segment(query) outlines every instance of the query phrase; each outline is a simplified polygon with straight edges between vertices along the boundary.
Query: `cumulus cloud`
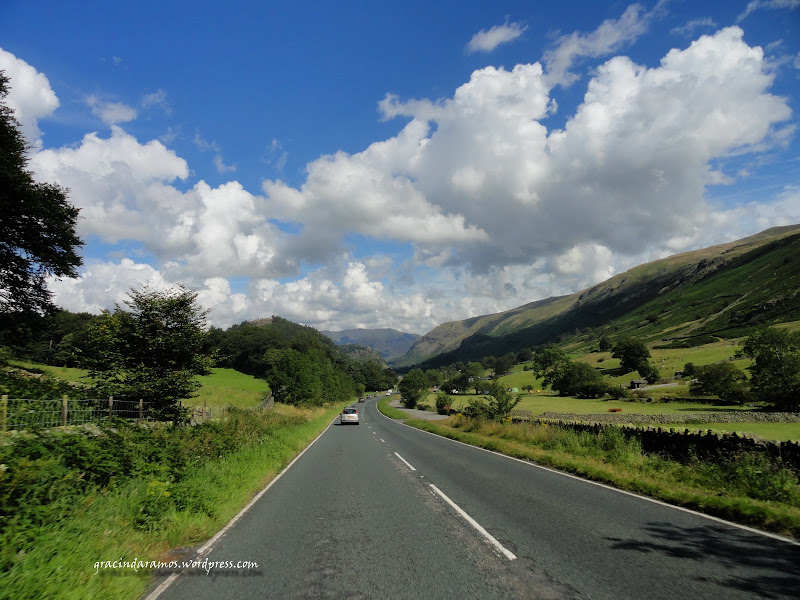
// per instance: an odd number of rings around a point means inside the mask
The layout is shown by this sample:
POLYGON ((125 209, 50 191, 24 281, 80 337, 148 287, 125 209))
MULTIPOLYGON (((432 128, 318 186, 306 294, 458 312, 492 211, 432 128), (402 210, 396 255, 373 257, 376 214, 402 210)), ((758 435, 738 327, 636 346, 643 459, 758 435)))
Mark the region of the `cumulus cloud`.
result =
POLYGON ((59 101, 49 84, 47 77, 23 60, 0 48, 0 70, 10 79, 8 94, 5 100, 5 104, 14 111, 14 116, 20 124, 20 129, 27 143, 36 148, 41 146, 41 132, 38 126, 38 120, 50 116, 59 106, 59 101))
POLYGON ((516 22, 510 23, 507 21, 502 25, 497 25, 492 27, 488 30, 481 30, 472 37, 465 49, 466 53, 485 52, 490 52, 500 45, 506 43, 510 42, 518 38, 527 30, 527 26, 516 22))
MULTIPOLYGON (((605 23, 594 33, 562 37, 543 63, 479 69, 448 98, 405 99, 388 94, 377 105, 384 120, 403 119, 397 134, 355 153, 337 152, 309 162, 305 179, 296 186, 276 178, 263 181, 263 196, 249 193, 236 180, 213 188, 201 180, 185 191, 177 188, 190 174, 186 162, 158 141, 141 143, 115 124, 107 138, 92 132, 75 146, 41 151, 30 160, 37 177, 71 187, 71 198, 81 209, 80 235, 95 235, 110 243, 135 239, 154 260, 153 267, 131 261, 89 263, 78 281, 53 281, 57 301, 67 308, 98 307, 125 294, 132 282, 185 284, 199 291, 202 306, 212 308, 211 321, 220 326, 274 314, 322 328, 391 327, 407 330, 411 322, 423 330, 445 321, 504 310, 538 298, 573 292, 636 264, 687 249, 733 239, 776 224, 800 222, 800 194, 792 187, 771 202, 714 205, 706 200, 707 186, 726 184, 747 176, 739 159, 777 148, 792 134, 788 101, 770 92, 774 75, 760 48, 747 46, 738 27, 726 28, 667 53, 657 65, 642 65, 621 54, 594 68, 580 105, 558 130, 545 126, 554 110, 553 86, 568 80, 577 56, 599 56, 635 39, 654 15, 632 7, 617 21, 605 23), (352 235, 394 241, 413 252, 398 261, 388 255, 353 256, 352 235), (231 289, 234 277, 246 278, 246 289, 231 289), (272 222, 295 225, 281 231, 272 222)), ((197 146, 218 153, 216 146, 197 135, 197 146)), ((277 142, 270 147, 276 161, 283 150, 277 142)))
POLYGON ((779 139, 777 126, 792 115, 785 99, 767 93, 772 81, 761 50, 743 43, 741 29, 733 27, 699 39, 683 50, 671 50, 657 67, 647 68, 619 55, 600 66, 588 84, 584 101, 562 130, 548 131, 541 121, 551 113, 550 82, 539 64, 517 65, 512 71, 491 67, 479 70, 448 99, 403 101, 389 95, 379 104, 384 116, 411 118, 399 135, 351 156, 342 152, 310 163, 306 183, 294 189, 279 181, 264 182, 270 211, 287 220, 303 223, 307 229, 298 237, 317 237, 324 229, 335 242, 347 231, 374 233, 415 244, 418 259, 449 265, 467 265, 475 274, 564 253, 579 245, 596 243, 616 253, 636 254, 688 227, 702 228, 707 209, 704 199, 705 185, 736 179, 709 165, 730 155, 763 150, 779 139))

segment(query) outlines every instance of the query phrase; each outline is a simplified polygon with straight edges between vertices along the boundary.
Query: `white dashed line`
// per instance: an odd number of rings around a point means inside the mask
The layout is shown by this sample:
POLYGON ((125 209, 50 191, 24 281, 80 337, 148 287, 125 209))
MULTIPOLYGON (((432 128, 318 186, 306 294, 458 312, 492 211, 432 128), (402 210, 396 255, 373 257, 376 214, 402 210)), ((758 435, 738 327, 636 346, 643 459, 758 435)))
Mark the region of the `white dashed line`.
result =
POLYGON ((510 560, 515 560, 517 557, 503 546, 499 542, 499 541, 490 534, 478 523, 448 497, 438 488, 433 484, 429 484, 431 488, 464 518, 480 533, 489 541, 489 543, 510 560))
POLYGON ((404 463, 406 464, 408 468, 412 471, 416 471, 416 469, 401 456, 396 452, 394 454, 404 463))

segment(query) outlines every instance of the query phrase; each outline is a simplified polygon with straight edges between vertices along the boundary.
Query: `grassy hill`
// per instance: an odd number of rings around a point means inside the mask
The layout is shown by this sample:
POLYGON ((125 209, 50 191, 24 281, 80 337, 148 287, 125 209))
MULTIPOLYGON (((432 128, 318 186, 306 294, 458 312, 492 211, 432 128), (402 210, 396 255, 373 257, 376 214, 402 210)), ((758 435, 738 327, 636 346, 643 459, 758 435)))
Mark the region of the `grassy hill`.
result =
POLYGON ((611 339, 634 336, 647 342, 657 341, 668 347, 691 347, 722 338, 742 337, 760 326, 800 319, 800 225, 774 228, 738 241, 680 254, 639 266, 576 294, 543 300, 504 312, 440 325, 417 341, 406 356, 395 363, 399 366, 421 365, 427 368, 504 353, 549 342, 572 340, 591 346, 604 333, 611 339))

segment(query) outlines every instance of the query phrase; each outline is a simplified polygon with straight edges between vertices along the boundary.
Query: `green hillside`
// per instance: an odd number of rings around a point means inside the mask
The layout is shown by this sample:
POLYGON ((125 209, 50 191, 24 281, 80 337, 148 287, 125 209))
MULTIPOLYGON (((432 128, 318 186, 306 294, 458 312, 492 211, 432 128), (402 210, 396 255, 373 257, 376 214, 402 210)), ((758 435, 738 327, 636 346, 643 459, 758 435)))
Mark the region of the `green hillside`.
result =
POLYGON ((738 241, 673 256, 639 266, 576 294, 532 303, 506 312, 443 324, 422 337, 397 365, 404 366, 415 364, 432 367, 504 353, 549 342, 580 339, 586 344, 595 343, 604 332, 610 338, 633 336, 648 342, 656 341, 668 347, 690 347, 720 338, 742 337, 762 325, 800 320, 800 225, 771 229, 738 241))

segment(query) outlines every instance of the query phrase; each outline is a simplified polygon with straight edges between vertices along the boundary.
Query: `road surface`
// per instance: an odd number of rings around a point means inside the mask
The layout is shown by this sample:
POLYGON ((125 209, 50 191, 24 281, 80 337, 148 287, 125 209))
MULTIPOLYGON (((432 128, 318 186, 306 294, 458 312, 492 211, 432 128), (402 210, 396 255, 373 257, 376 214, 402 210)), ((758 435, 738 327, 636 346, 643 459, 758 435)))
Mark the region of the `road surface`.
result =
POLYGON ((259 568, 196 570, 179 576, 157 596, 165 600, 217 598, 481 598, 701 599, 796 598, 800 595, 800 546, 427 434, 379 415, 374 399, 357 405, 362 419, 360 426, 333 424, 203 556, 211 561, 252 561, 259 568))

